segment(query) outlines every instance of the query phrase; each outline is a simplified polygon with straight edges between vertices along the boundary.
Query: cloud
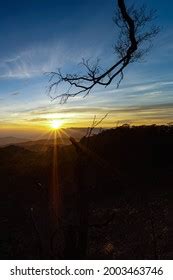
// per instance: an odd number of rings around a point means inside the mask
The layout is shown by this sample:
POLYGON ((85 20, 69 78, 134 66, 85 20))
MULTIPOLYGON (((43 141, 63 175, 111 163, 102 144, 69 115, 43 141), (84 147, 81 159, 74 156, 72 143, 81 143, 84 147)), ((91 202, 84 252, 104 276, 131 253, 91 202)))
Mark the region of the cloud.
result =
POLYGON ((14 92, 10 94, 13 96, 21 95, 20 94, 20 92, 14 92))
POLYGON ((57 108, 45 108, 28 111, 28 115, 31 115, 42 116, 44 117, 40 117, 31 119, 31 121, 44 121, 50 118, 54 117, 58 117, 68 118, 70 114, 77 118, 80 114, 80 116, 92 115, 99 114, 97 115, 108 113, 111 115, 124 114, 134 114, 132 115, 139 114, 157 114, 159 115, 161 113, 167 115, 172 115, 173 117, 173 103, 159 103, 161 104, 147 105, 147 104, 139 106, 125 106, 114 108, 114 106, 94 107, 89 108, 84 106, 79 107, 63 108, 57 110, 57 108))
POLYGON ((103 117, 106 113, 110 113, 109 114, 105 121, 105 126, 114 126, 117 121, 127 122, 131 121, 131 123, 166 123, 170 122, 173 118, 173 102, 171 103, 160 103, 152 105, 150 104, 146 104, 138 106, 127 106, 116 107, 116 108, 112 105, 102 107, 92 106, 94 107, 83 106, 64 108, 62 107, 58 109, 41 106, 34 109, 19 111, 16 114, 14 111, 8 114, 8 119, 6 115, 5 116, 1 116, 3 120, 9 123, 34 124, 32 125, 38 124, 43 125, 42 124, 46 123, 51 119, 62 119, 67 126, 88 126, 88 123, 91 123, 94 115, 98 118, 103 117))
POLYGON ((41 47, 39 48, 31 49, 24 51, 17 55, 13 57, 5 59, 0 65, 0 77, 3 78, 11 78, 16 79, 29 78, 38 76, 42 75, 45 71, 50 71, 53 62, 57 61, 55 58, 55 53, 57 53, 57 49, 55 48, 51 50, 52 49, 48 49, 41 47))
MULTIPOLYGON (((113 86, 113 89, 107 90, 107 94, 115 93, 132 93, 130 92, 137 93, 150 92, 152 93, 152 90, 154 90, 162 88, 166 86, 168 86, 173 85, 173 81, 171 80, 167 81, 155 81, 144 83, 137 83, 123 86, 122 84, 121 87, 117 89, 116 88, 113 84, 112 88, 113 86)), ((105 90, 97 90, 97 92, 105 92, 105 90)))
POLYGON ((27 120, 27 121, 32 122, 44 122, 48 120, 47 118, 35 118, 31 119, 27 120))
POLYGON ((84 47, 80 47, 77 49, 69 48, 65 45, 59 42, 49 42, 49 44, 39 45, 35 46, 32 48, 24 50, 19 53, 11 55, 11 57, 4 58, 0 63, 0 78, 7 79, 19 79, 37 77, 42 75, 46 72, 55 71, 57 68, 68 65, 73 64, 77 65, 81 61, 82 57, 90 57, 91 54, 97 56, 100 52, 99 48, 94 51, 90 48, 86 49, 84 47))

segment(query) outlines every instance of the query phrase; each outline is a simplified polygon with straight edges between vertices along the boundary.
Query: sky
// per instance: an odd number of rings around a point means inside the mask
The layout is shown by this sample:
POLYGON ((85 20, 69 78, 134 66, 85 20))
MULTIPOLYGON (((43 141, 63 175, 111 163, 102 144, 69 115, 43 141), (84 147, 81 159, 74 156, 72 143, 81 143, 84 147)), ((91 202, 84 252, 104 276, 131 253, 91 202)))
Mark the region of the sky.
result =
MULTIPOLYGON (((51 120, 59 119, 65 127, 85 127, 90 125, 95 114, 99 120, 104 114, 109 113, 103 124, 106 127, 114 127, 119 124, 128 123, 133 125, 146 124, 166 124, 173 121, 173 54, 173 19, 172 15, 173 3, 167 0, 163 1, 159 0, 135 0, 136 5, 146 4, 150 8, 157 9, 157 15, 156 24, 160 25, 161 31, 153 43, 153 48, 142 62, 130 64, 124 73, 124 78, 117 90, 115 81, 108 88, 97 87, 86 97, 80 96, 70 99, 64 104, 60 104, 59 100, 52 101, 47 94, 48 80, 46 73, 61 68, 64 73, 70 73, 78 68, 82 58, 94 60, 99 58, 102 65, 107 66, 112 65, 116 60, 113 47, 117 37, 117 32, 112 19, 116 8, 116 1, 110 0, 105 1, 101 0, 33 0, 27 1, 13 0, 6 0, 1 3, 0 16, 0 125, 0 137, 7 136, 23 136, 32 137, 45 132, 49 128, 51 120)), ((131 4, 131 0, 126 0, 127 5, 131 4)))

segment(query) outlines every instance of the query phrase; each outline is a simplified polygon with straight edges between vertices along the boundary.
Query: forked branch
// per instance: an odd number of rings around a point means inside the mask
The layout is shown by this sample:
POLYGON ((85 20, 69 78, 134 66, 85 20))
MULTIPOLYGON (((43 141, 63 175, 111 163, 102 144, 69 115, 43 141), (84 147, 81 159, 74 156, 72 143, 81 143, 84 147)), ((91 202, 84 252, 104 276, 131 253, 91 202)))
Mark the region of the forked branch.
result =
POLYGON ((114 19, 115 24, 119 29, 119 36, 114 48, 118 58, 116 62, 107 69, 102 69, 99 64, 99 60, 94 64, 88 60, 82 59, 82 65, 85 71, 80 74, 63 74, 59 68, 58 71, 48 73, 50 78, 49 81, 48 93, 52 100, 60 98, 61 103, 65 103, 69 97, 74 97, 78 95, 83 94, 84 97, 88 95, 93 88, 97 85, 105 86, 106 87, 111 84, 114 79, 118 77, 117 86, 118 88, 124 76, 123 72, 129 63, 139 60, 150 48, 152 39, 159 33, 159 27, 150 24, 155 17, 155 11, 151 11, 147 12, 147 9, 143 6, 137 10, 134 6, 127 8, 124 0, 117 0, 118 10, 114 19), (64 93, 59 93, 58 90, 61 84, 64 86, 67 85, 67 89, 64 93))

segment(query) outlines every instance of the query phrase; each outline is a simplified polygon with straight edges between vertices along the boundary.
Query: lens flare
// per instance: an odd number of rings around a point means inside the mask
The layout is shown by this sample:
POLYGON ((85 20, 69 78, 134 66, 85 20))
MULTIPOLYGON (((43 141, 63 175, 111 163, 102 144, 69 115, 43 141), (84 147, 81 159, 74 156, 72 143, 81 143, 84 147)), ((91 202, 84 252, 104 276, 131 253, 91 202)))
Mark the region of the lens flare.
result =
POLYGON ((63 123, 63 121, 61 120, 55 119, 57 120, 51 120, 50 122, 50 126, 51 128, 56 130, 57 129, 61 128, 61 127, 63 123))

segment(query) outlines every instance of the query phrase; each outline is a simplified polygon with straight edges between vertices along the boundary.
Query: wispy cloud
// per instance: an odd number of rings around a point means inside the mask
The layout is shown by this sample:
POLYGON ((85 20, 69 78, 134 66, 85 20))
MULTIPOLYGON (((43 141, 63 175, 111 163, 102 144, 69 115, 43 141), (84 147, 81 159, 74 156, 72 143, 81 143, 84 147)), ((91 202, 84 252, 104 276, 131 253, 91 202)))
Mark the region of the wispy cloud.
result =
POLYGON ((20 92, 14 92, 9 95, 15 96, 20 95, 20 92))
POLYGON ((4 58, 0 63, 0 78, 9 79, 11 78, 16 79, 28 78, 37 77, 41 75, 46 72, 54 71, 58 68, 64 66, 72 64, 77 64, 81 61, 82 57, 89 57, 94 54, 96 57, 100 54, 101 50, 97 49, 94 51, 91 49, 86 49, 82 48, 74 49, 73 48, 69 49, 67 46, 57 42, 47 45, 45 44, 44 46, 40 45, 34 47, 27 50, 24 50, 21 52, 10 56, 12 57, 4 58))
MULTIPOLYGON (((44 122, 48 120, 47 118, 32 118, 34 119, 29 119, 29 122, 44 122)), ((27 120, 28 122, 28 119, 27 120)))
POLYGON ((94 115, 101 116, 109 112, 109 118, 106 123, 111 123, 111 119, 117 120, 117 119, 121 120, 125 120, 129 119, 134 120, 148 120, 152 121, 157 120, 169 120, 173 119, 173 103, 161 103, 159 104, 151 105, 147 104, 139 106, 125 106, 114 108, 114 106, 94 107, 89 108, 86 106, 73 107, 65 108, 61 108, 59 111, 55 108, 39 108, 27 112, 23 112, 18 115, 23 118, 29 122, 33 122, 37 123, 42 122, 42 123, 48 121, 49 119, 56 118, 65 120, 71 123, 76 124, 77 120, 82 120, 85 124, 89 120, 91 120, 94 115), (32 118, 35 114, 36 118, 32 118))

